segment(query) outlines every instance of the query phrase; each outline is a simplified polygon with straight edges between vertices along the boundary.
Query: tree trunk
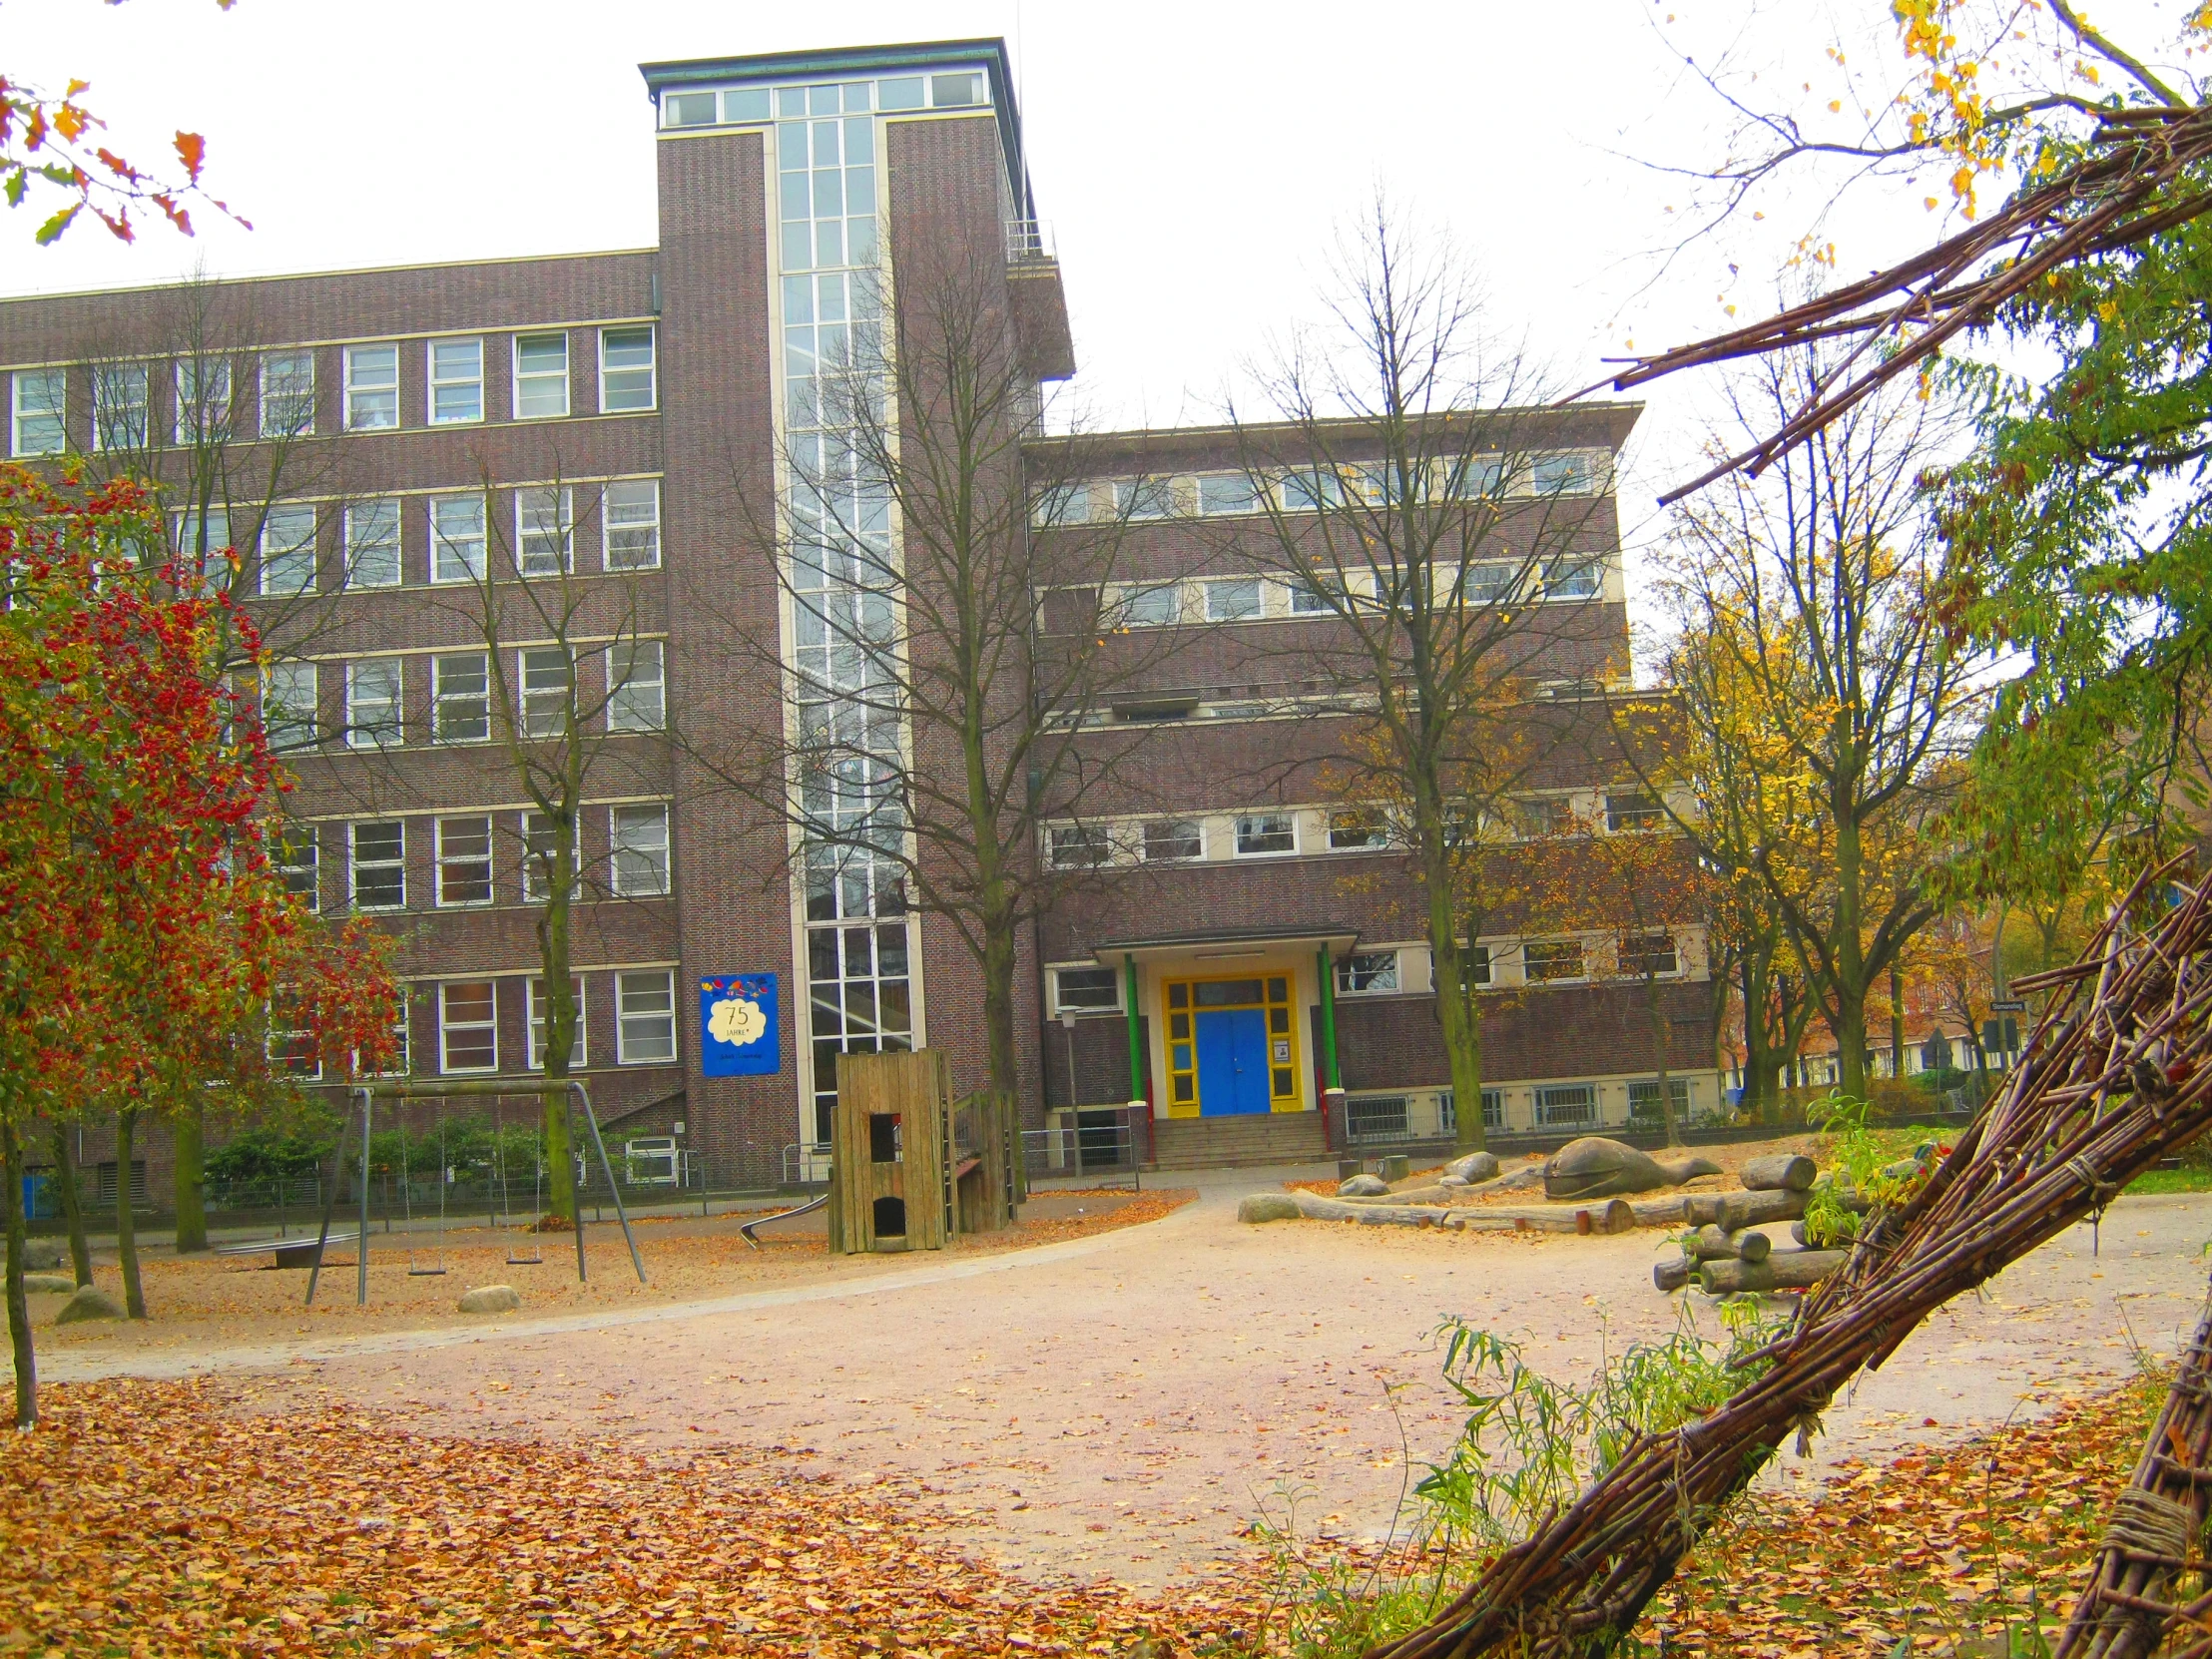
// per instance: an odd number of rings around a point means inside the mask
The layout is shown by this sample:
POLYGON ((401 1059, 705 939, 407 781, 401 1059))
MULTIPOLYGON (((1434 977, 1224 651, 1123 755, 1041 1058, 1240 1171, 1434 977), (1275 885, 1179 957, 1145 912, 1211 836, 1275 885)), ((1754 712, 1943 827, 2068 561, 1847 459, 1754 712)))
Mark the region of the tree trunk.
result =
POLYGON ((5 1297, 15 1383, 15 1424, 18 1429, 30 1429, 37 1423, 37 1390, 34 1346, 24 1278, 27 1241, 24 1212, 18 1129, 13 1119, 0 1114, 0 1181, 6 1188, 0 1195, 0 1217, 4 1217, 6 1238, 5 1297))
POLYGON ((1479 1019, 1472 990, 1463 983, 1465 963, 1455 931, 1448 875, 1428 882, 1429 928, 1436 1011, 1449 1066, 1455 1109, 1455 1141, 1460 1153, 1485 1149, 1486 1142, 1481 1105, 1482 1070, 1479 1019))
POLYGON ((989 1088, 1011 1095, 1017 1088, 1014 1028, 1014 974, 1017 931, 1013 915, 986 912, 983 918, 983 1009, 987 1047, 989 1088))
POLYGON ((79 1288, 93 1284, 91 1261, 71 1126, 57 1122, 53 1128, 53 1146, 75 1280, 79 1288))
POLYGON ((1655 1068, 1667 1148, 1682 1147, 1681 1129, 1673 1106, 1668 1062, 1669 1026, 1659 983, 1654 971, 1647 966, 1644 976, 1655 1049, 1655 1068))
POLYGON ((537 922, 546 1010, 542 1066, 552 1086, 541 1095, 541 1126, 545 1155, 548 1205, 546 1214, 574 1227, 577 1223, 576 1162, 570 1136, 570 1092, 567 1081, 577 1016, 571 970, 570 910, 575 877, 571 866, 569 827, 556 825, 558 851, 548 878, 548 897, 537 922))
POLYGON ((119 1259, 126 1295, 126 1312, 130 1318, 142 1320, 148 1318, 141 1280, 135 1233, 135 1220, 132 1205, 133 1142, 139 1107, 128 1106, 119 1110, 117 1130, 117 1224, 119 1259))
POLYGON ((1892 1080, 1901 1084, 1906 1077, 1904 982, 1901 955, 1893 955, 1890 965, 1892 1080))
POLYGON ((1829 990, 1836 1012, 1833 1028, 1839 1047, 1837 1087, 1842 1094, 1857 1101, 1869 1099, 1866 1060, 1866 998, 1869 987, 1862 936, 1864 911, 1863 848, 1859 826, 1839 801, 1832 810, 1837 829, 1837 902, 1831 941, 1832 974, 1829 990))
POLYGON ((205 1132, 205 1103, 197 1097, 176 1117, 174 1131, 175 1177, 176 1248, 179 1254, 203 1252, 209 1248, 204 1192, 205 1132))

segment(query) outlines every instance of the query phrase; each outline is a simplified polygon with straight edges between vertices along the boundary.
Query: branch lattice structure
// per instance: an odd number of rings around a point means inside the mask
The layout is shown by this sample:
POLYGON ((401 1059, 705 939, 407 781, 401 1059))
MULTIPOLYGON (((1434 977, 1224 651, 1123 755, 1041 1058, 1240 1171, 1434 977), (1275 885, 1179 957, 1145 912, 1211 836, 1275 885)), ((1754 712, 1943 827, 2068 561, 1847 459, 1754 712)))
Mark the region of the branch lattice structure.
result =
POLYGON ((2176 1374, 2128 1486, 2117 1494, 2084 1592, 2077 1601, 2056 1648, 2055 1659, 2143 1659, 2169 1644, 2176 1659, 2203 1659, 2212 1654, 2212 1592, 2174 1597, 2175 1576, 2192 1573, 2201 1590, 2208 1567, 2200 1542, 2212 1489, 2212 1301, 2208 1304, 2192 1341, 2176 1362, 2176 1374))
POLYGON ((2001 307, 2063 267, 2132 247, 2212 211, 2212 190, 2205 189, 2204 167, 2212 158, 2212 107, 2153 107, 2106 111, 2088 140, 2086 157, 2045 184, 2024 188, 2001 211, 1913 258, 1752 324, 1697 342, 1635 359, 1606 384, 1621 391, 1685 368, 1762 355, 1828 340, 1856 337, 1857 343, 1824 371, 1799 409, 1777 432, 1662 496, 1667 505, 1740 468, 1754 475, 1889 381, 1934 357, 1953 335, 1992 323, 2001 307))
POLYGON ((2212 881, 2167 887, 2174 864, 2141 878, 2074 965, 2014 983, 2054 992, 2021 1064, 1917 1193, 1899 1209, 1871 1217, 1843 1268, 1805 1301, 1790 1332, 1745 1363, 1768 1368, 1708 1417, 1634 1444, 1574 1502, 1495 1559, 1428 1625, 1376 1649, 1372 1659, 1459 1659, 1506 1650, 1523 1659, 1596 1655, 1628 1628, 1710 1523, 1794 1430, 1803 1445, 1836 1393, 1863 1369, 1882 1365, 1935 1310, 2102 1207, 2135 1176, 2212 1125, 2212 881), (2177 900, 2146 926, 2130 926, 2131 918, 2169 890, 2177 900))

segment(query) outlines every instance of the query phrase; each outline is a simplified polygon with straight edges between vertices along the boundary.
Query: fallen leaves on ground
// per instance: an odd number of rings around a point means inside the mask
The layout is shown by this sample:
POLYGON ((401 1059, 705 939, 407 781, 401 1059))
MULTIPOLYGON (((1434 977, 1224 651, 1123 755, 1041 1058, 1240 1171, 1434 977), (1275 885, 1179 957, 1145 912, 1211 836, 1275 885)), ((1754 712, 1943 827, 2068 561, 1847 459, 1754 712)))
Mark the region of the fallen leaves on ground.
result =
POLYGON ((2112 1494, 2126 1484, 2165 1392, 2164 1380, 2146 1378, 2112 1392, 2063 1400, 2048 1417, 1874 1466, 1850 1464, 1815 1495, 1756 1496, 1696 1554, 1648 1611, 1641 1637, 1655 1644, 1663 1627, 1667 1652, 1741 1657, 1889 1654, 1909 1637, 1914 1651, 1954 1652, 1961 1641, 2015 1638, 2028 1645, 1991 1647, 1990 1652, 2036 1651, 2026 1632, 2039 1629, 2049 1641, 2071 1607, 2103 1528, 2112 1494))
POLYGON ((1236 1644, 1258 1619, 1239 1591, 1194 1589, 1164 1603, 1110 1585, 1044 1588, 963 1559, 947 1530, 957 1524, 910 1484, 852 1489, 771 1453, 709 1452, 683 1462, 653 1462, 604 1442, 580 1446, 419 1436, 342 1407, 272 1416, 235 1413, 216 1382, 129 1381, 50 1387, 41 1429, 13 1439, 0 1475, 0 1653, 248 1656, 371 1652, 423 1658, 484 1653, 611 1654, 1032 1655, 1121 1654, 1147 1635, 1163 1656, 1236 1644))

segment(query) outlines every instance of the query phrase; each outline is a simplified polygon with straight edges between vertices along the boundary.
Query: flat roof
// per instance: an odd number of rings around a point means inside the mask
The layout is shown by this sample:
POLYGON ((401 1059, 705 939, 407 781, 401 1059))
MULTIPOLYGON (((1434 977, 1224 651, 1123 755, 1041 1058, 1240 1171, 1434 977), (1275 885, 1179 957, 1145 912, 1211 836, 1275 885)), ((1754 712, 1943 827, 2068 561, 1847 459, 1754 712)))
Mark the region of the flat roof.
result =
POLYGON ((1137 938, 1102 941, 1093 947, 1093 957, 1103 965, 1118 966, 1124 956, 1150 961, 1169 956, 1224 957, 1264 954, 1266 947, 1304 945, 1318 948, 1326 944, 1334 950, 1349 951, 1357 945, 1360 929, 1341 922, 1321 922, 1300 926, 1214 929, 1153 935, 1137 938), (1236 946, 1255 946, 1251 951, 1235 950, 1236 946))

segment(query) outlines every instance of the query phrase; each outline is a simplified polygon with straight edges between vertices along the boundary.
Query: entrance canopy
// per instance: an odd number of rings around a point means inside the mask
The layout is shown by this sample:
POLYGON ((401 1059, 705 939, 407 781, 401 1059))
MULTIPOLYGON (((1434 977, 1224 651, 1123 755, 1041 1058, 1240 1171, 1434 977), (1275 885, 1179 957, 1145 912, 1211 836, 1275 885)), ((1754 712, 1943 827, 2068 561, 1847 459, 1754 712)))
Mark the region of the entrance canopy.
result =
POLYGON ((1296 950, 1329 950, 1333 959, 1350 951, 1358 944, 1359 929, 1345 924, 1325 922, 1301 927, 1216 929, 1103 941, 1094 947, 1094 958, 1103 965, 1118 968, 1131 959, 1140 964, 1165 960, 1185 962, 1233 961, 1296 950))

